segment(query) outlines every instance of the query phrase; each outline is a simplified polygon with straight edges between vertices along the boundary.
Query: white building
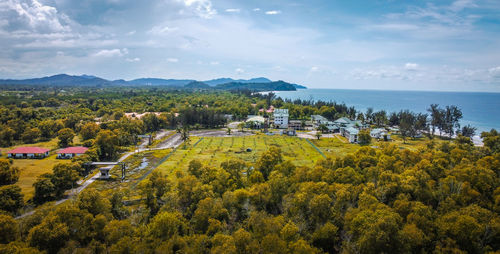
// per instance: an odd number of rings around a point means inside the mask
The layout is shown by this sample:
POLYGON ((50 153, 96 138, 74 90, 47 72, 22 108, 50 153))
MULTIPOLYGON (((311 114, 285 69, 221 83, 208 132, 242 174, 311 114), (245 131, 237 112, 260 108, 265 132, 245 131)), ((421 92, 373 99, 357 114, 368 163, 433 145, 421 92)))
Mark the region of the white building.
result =
POLYGON ((288 109, 275 109, 273 115, 274 120, 274 124, 276 128, 281 128, 285 129, 288 128, 288 124, 289 118, 288 109))
POLYGON ((343 132, 343 136, 347 138, 348 139, 350 143, 356 143, 358 142, 358 138, 359 130, 353 127, 342 128, 343 132))

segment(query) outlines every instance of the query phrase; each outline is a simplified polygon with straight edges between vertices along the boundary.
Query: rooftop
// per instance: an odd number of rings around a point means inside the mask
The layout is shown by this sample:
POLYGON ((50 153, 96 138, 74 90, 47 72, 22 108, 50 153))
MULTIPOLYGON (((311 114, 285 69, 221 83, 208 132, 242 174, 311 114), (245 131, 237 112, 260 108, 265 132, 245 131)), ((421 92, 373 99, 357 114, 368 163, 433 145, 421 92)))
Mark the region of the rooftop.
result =
POLYGON ((50 151, 49 149, 37 147, 19 147, 17 148, 16 148, 7 152, 7 153, 12 154, 25 154, 23 153, 30 154, 40 154, 45 153, 50 151))
POLYGON ((62 149, 57 152, 59 154, 81 154, 85 153, 88 149, 87 147, 77 146, 79 147, 69 147, 62 149))
POLYGON ((275 118, 277 116, 288 116, 288 109, 276 109, 274 110, 274 114, 275 118))

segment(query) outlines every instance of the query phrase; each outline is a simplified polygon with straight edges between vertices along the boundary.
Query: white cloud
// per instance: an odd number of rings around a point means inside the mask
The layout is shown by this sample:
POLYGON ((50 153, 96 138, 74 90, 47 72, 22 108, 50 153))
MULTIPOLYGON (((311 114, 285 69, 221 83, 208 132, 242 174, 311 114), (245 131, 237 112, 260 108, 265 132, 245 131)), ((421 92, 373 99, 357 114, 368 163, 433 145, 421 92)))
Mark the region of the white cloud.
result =
POLYGON ((498 67, 491 68, 490 67, 489 72, 494 74, 495 73, 500 73, 500 66, 496 66, 498 67))
POLYGON ((167 58, 167 61, 173 63, 177 63, 179 60, 180 59, 174 58, 167 58))
POLYGON ((160 26, 154 26, 147 32, 150 34, 158 35, 162 35, 166 34, 171 33, 178 30, 179 29, 178 27, 160 26))
POLYGON ((136 30, 133 30, 129 32, 126 34, 129 36, 136 34, 136 30))
POLYGON ((420 66, 416 63, 406 63, 404 67, 406 70, 410 71, 414 71, 418 69, 419 67, 420 66))
POLYGON ((281 13, 281 11, 277 10, 273 10, 269 11, 266 11, 265 14, 270 15, 276 15, 281 13))
POLYGON ((255 12, 262 10, 259 8, 254 8, 253 11, 257 11, 255 12))
POLYGON ((221 64, 217 61, 213 61, 209 63, 212 65, 217 65, 221 64))
POLYGON ((236 9, 230 8, 231 9, 227 9, 224 11, 231 13, 239 13, 240 11, 240 9, 236 9))
POLYGON ((241 74, 245 72, 242 68, 238 68, 236 70, 235 68, 235 72, 238 74, 241 74))
POLYGON ((210 0, 182 0, 186 6, 194 8, 194 12, 200 17, 202 18, 209 19, 216 15, 217 11, 213 8, 212 3, 210 0))
POLYGON ((314 66, 310 68, 310 72, 315 72, 319 71, 319 67, 315 66, 314 66))
POLYGON ((138 62, 142 59, 135 57, 137 58, 127 58, 126 61, 129 62, 138 62))
POLYGON ((128 49, 124 48, 125 49, 116 49, 106 50, 108 49, 101 50, 94 54, 92 55, 95 57, 120 57, 125 55, 128 54, 128 49))
POLYGON ((42 4, 37 0, 5 0, 0 3, 0 20, 4 20, 3 25, 4 28, 9 31, 28 31, 40 33, 47 33, 68 32, 72 30, 68 24, 70 21, 67 16, 59 13, 56 8, 51 6, 42 4))

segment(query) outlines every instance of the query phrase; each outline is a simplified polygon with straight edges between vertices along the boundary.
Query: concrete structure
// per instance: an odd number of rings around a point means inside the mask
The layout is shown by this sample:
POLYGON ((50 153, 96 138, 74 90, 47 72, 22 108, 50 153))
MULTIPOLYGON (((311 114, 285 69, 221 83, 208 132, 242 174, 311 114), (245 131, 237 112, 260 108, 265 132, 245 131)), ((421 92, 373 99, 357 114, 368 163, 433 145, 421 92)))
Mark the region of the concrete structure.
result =
POLYGON ((379 139, 390 140, 391 138, 389 133, 383 128, 375 128, 377 129, 372 129, 370 132, 370 136, 373 138, 379 139))
POLYGON ((311 118, 311 120, 313 124, 313 128, 317 129, 322 125, 326 126, 328 128, 328 132, 334 133, 336 132, 340 132, 340 125, 335 122, 333 122, 324 117, 320 115, 312 115, 311 118))
POLYGON ((281 128, 286 129, 288 128, 288 124, 289 118, 288 109, 275 109, 273 113, 274 125, 277 128, 281 128))
POLYGON ((356 143, 358 142, 358 138, 359 130, 353 127, 349 127, 345 128, 342 128, 342 135, 348 139, 350 143, 356 143))
POLYGON ((126 167, 124 162, 119 161, 117 162, 91 162, 87 164, 89 165, 96 166, 103 165, 107 167, 105 167, 99 168, 100 172, 101 173, 99 178, 102 179, 109 179, 110 177, 109 171, 113 168, 114 165, 119 165, 121 166, 122 176, 122 181, 124 180, 126 171, 126 167))
POLYGON ((60 159, 70 159, 77 156, 83 155, 88 149, 89 148, 85 147, 80 146, 78 147, 70 147, 62 149, 57 152, 57 158, 60 159))
POLYGON ((19 147, 7 152, 9 158, 15 158, 17 159, 22 158, 26 159, 26 158, 30 159, 39 158, 44 158, 48 156, 49 156, 49 149, 37 147, 19 147))
POLYGON ((265 118, 261 116, 249 115, 246 121, 246 126, 250 128, 252 128, 259 129, 264 127, 265 123, 265 118))
POLYGON ((296 131, 297 130, 304 130, 305 128, 305 122, 304 125, 302 120, 290 120, 288 124, 289 129, 292 129, 296 131))

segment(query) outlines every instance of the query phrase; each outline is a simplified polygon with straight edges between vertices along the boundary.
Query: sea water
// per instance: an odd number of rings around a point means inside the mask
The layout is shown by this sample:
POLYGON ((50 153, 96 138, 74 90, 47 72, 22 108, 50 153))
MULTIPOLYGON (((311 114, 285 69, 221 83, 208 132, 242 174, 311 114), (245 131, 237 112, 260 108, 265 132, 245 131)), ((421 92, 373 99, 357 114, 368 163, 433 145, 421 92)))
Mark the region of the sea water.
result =
POLYGON ((284 99, 296 99, 320 101, 334 101, 338 103, 344 103, 348 106, 353 106, 359 111, 364 112, 371 107, 375 111, 384 110, 389 113, 407 109, 417 113, 426 113, 431 104, 438 104, 443 108, 448 105, 457 105, 462 111, 463 117, 460 122, 462 126, 469 124, 477 128, 477 136, 483 131, 488 131, 493 128, 500 131, 500 93, 466 92, 441 92, 419 91, 395 91, 373 90, 322 89, 302 89, 295 91, 278 91, 274 94, 284 99))

